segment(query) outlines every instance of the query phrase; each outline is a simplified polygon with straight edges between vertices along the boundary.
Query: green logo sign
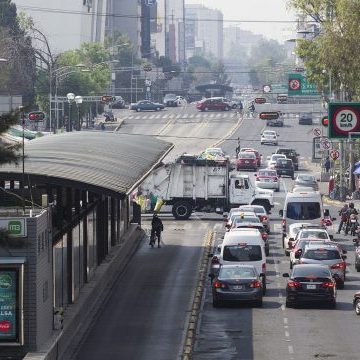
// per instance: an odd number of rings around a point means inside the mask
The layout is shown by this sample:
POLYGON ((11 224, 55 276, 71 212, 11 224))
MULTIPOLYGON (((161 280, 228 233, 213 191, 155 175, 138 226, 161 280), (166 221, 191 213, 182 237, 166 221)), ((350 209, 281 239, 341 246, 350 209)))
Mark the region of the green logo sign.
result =
POLYGON ((12 280, 11 276, 10 276, 6 274, 2 274, 4 275, 0 275, 0 289, 8 289, 12 287, 12 280))
POLYGON ((8 222, 8 230, 11 235, 21 235, 22 233, 22 225, 21 221, 17 220, 13 220, 8 222))

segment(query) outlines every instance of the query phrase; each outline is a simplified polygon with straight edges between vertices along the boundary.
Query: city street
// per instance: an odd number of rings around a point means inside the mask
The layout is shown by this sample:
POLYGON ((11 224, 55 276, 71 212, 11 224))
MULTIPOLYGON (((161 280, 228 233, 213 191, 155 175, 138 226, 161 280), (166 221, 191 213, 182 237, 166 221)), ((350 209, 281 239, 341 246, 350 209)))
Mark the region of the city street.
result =
MULTIPOLYGON (((174 220, 168 215, 164 215, 164 243, 162 249, 150 249, 144 242, 124 274, 120 275, 109 299, 94 321, 94 325, 79 349, 76 359, 118 359, 120 354, 123 359, 177 359, 181 353, 187 317, 196 280, 196 270, 202 252, 201 247, 204 237, 210 229, 214 231, 217 243, 223 235, 223 224, 220 216, 199 214, 184 222, 174 220)), ((281 243, 281 225, 278 211, 282 206, 286 192, 291 188, 292 179, 282 179, 281 192, 273 194, 276 205, 271 214, 272 230, 270 237, 270 255, 267 261, 268 289, 263 308, 253 308, 249 306, 233 306, 217 309, 212 308, 210 285, 207 281, 198 327, 193 359, 299 359, 326 358, 357 359, 357 340, 355 334, 360 331, 360 324, 352 308, 352 295, 360 285, 360 276, 355 272, 353 245, 350 236, 335 239, 343 243, 348 250, 348 272, 345 290, 338 290, 338 305, 336 310, 318 307, 311 307, 291 309, 285 308, 285 281, 281 274, 289 271, 289 258, 285 256, 281 243)), ((222 140, 229 133, 230 139, 219 144, 230 156, 234 155, 238 136, 242 147, 253 147, 259 150, 263 157, 263 167, 266 162, 266 157, 274 152, 277 146, 260 145, 260 135, 265 123, 257 119, 241 119, 239 128, 235 127, 238 120, 234 112, 224 113, 198 113, 191 104, 185 108, 169 109, 160 113, 133 114, 124 111, 125 122, 120 131, 124 133, 139 133, 164 137, 176 144, 175 154, 169 154, 169 161, 182 152, 198 152, 215 143, 214 137, 222 140)), ((313 126, 298 125, 298 118, 294 117, 285 120, 284 128, 275 128, 279 135, 279 146, 295 148, 301 155, 300 171, 308 171, 311 158, 311 143, 313 126)), ((333 216, 337 216, 337 208, 331 208, 333 216)))

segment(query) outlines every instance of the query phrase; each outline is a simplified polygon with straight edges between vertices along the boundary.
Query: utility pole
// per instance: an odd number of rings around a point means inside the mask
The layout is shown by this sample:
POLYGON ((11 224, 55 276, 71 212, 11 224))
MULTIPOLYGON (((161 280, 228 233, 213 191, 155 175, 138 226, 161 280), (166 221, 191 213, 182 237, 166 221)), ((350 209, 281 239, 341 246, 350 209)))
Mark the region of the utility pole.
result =
POLYGON ((340 140, 340 201, 344 201, 344 178, 343 174, 344 170, 344 145, 343 140, 340 140))

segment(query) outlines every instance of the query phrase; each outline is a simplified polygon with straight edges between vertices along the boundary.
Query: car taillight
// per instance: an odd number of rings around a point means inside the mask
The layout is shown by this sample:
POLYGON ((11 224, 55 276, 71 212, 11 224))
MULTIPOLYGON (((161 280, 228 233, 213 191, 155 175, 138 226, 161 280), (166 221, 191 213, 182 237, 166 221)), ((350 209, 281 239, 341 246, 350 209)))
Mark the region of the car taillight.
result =
POLYGON ((286 219, 282 219, 282 226, 284 232, 286 229, 286 219))
POLYGON ((211 261, 212 264, 219 264, 219 258, 217 256, 213 256, 213 257, 211 261))
POLYGON ((262 216, 261 221, 263 222, 268 220, 267 216, 262 216))
POLYGON ((341 262, 336 264, 335 264, 331 266, 331 269, 342 269, 340 270, 346 269, 346 264, 345 262, 341 262))
POLYGON ((262 287, 262 283, 260 281, 256 280, 253 281, 249 284, 250 288, 258 288, 262 287))
POLYGON ((221 288, 223 289, 228 288, 227 284, 220 282, 222 281, 216 280, 213 285, 215 289, 216 288, 221 288))
POLYGON ((262 266, 262 271, 265 275, 266 271, 266 263, 263 263, 262 266))
POLYGON ((325 288, 334 288, 334 286, 335 286, 333 282, 323 282, 321 286, 325 288))
POLYGON ((268 234, 264 232, 265 233, 260 234, 262 235, 262 239, 265 240, 268 238, 268 234))
POLYGON ((288 287, 293 288, 298 288, 302 286, 300 282, 295 281, 291 280, 289 280, 288 283, 288 287))
POLYGON ((278 181, 278 178, 276 176, 273 181, 276 182, 278 181))

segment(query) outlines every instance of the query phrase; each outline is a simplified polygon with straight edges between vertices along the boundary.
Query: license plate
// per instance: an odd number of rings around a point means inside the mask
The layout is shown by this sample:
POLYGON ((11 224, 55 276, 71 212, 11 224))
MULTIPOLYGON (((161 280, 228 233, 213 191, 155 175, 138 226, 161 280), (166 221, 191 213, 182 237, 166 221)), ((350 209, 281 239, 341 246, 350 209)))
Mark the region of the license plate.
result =
POLYGON ((246 164, 250 163, 248 162, 250 161, 245 161, 246 164))
POLYGON ((311 290, 316 289, 316 285, 307 285, 307 289, 311 290))
POLYGON ((264 179, 265 182, 270 182, 272 180, 270 179, 264 179))
POLYGON ((242 290, 243 288, 243 286, 241 285, 236 285, 232 287, 234 291, 235 290, 242 290))

